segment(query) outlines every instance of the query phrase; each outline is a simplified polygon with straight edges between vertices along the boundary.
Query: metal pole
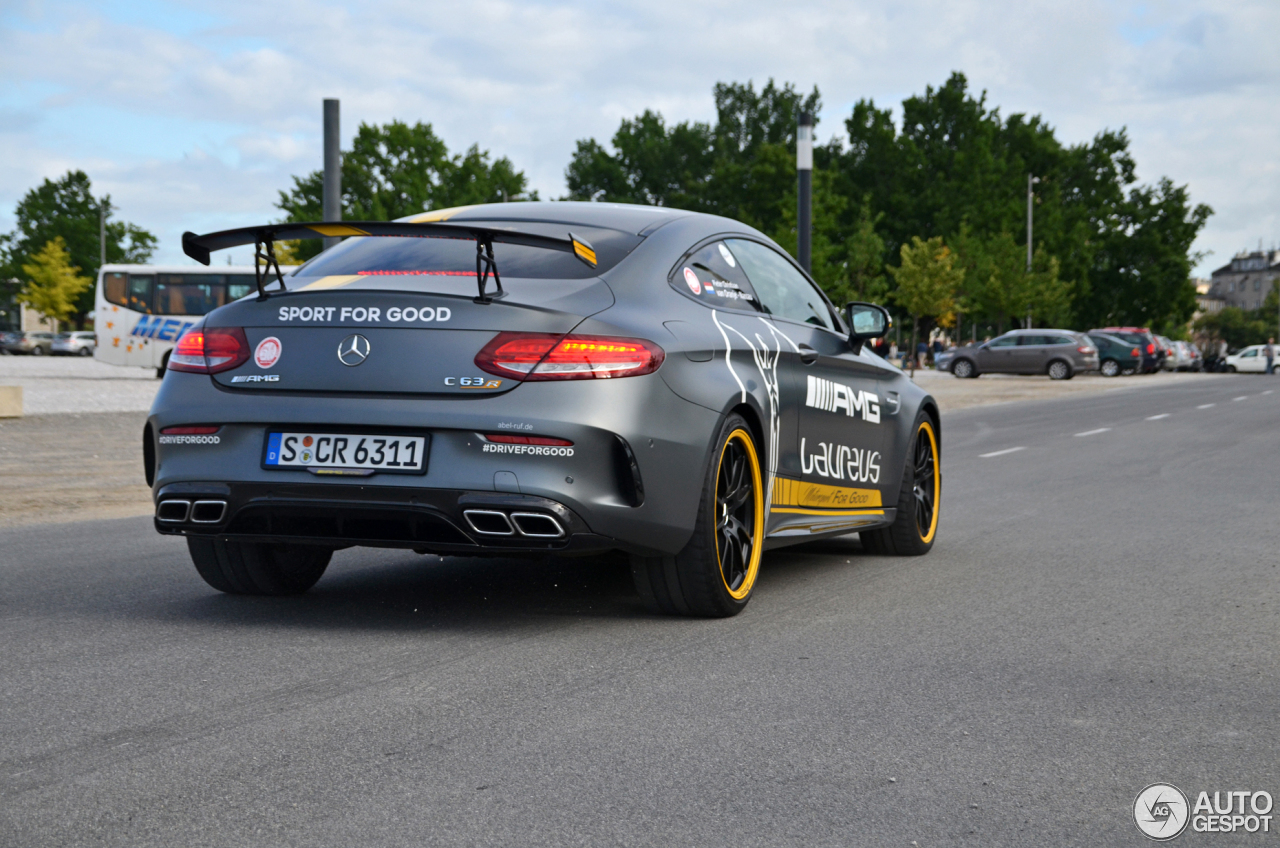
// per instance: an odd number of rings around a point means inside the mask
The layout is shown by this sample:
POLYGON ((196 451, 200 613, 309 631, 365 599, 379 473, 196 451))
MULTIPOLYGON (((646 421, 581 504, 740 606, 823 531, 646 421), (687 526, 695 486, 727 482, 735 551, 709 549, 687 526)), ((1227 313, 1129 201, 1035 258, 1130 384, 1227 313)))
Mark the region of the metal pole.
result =
POLYGON ((800 112, 797 136, 797 168, 799 180, 797 231, 798 241, 797 260, 806 271, 811 271, 812 200, 813 136, 813 117, 811 113, 800 112))
POLYGON ((100 260, 99 271, 106 263, 105 223, 105 202, 100 202, 99 206, 100 218, 99 238, 100 244, 100 260))
MULTIPOLYGON (((1027 243, 1026 272, 1029 277, 1032 272, 1033 256, 1033 185, 1040 181, 1028 172, 1027 191, 1027 243)), ((1030 301, 1028 301, 1026 327, 1030 329, 1032 321, 1032 313, 1030 301)))
MULTIPOLYGON (((323 192, 323 221, 342 221, 341 194, 341 171, 339 121, 339 99, 324 99, 323 105, 324 167, 323 192)), ((326 237, 323 241, 326 250, 338 244, 340 239, 336 237, 326 237)))

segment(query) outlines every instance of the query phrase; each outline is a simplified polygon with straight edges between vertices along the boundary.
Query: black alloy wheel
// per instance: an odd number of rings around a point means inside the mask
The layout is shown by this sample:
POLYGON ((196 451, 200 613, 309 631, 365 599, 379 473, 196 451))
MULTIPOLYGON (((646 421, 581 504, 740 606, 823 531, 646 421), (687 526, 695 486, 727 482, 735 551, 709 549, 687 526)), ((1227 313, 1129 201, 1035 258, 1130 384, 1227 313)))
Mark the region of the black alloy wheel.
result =
POLYGON ((937 490, 936 479, 937 472, 935 450, 932 440, 932 434, 921 427, 918 432, 913 456, 914 466, 913 496, 915 503, 915 513, 916 527, 921 538, 930 542, 936 529, 935 519, 937 490))
POLYGON ((895 520, 892 525, 858 533, 864 550, 875 555, 917 556, 929 553, 937 536, 940 509, 941 481, 939 462, 939 441, 933 419, 922 411, 917 418, 910 451, 904 459, 901 485, 897 499, 895 520))
POLYGON ((740 591, 748 576, 755 551, 755 500, 757 496, 751 469, 751 459, 742 440, 731 438, 726 445, 721 461, 716 487, 716 543, 721 572, 725 585, 731 594, 740 591))

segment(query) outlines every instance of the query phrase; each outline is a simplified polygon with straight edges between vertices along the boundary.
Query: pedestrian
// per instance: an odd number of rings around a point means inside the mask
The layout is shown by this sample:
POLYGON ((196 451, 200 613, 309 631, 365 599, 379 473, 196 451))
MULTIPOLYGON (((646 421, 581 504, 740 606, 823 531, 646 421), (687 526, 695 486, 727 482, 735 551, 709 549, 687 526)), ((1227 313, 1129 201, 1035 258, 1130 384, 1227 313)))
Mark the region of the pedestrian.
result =
POLYGON ((1274 374, 1275 342, 1274 337, 1270 337, 1262 352, 1266 359, 1266 374, 1270 375, 1274 374))
POLYGON ((897 342, 895 341, 890 343, 889 350, 889 355, 888 359, 892 362, 897 360, 899 353, 897 342))
POLYGON ((928 358, 929 345, 922 339, 917 345, 916 353, 917 357, 917 367, 922 369, 926 365, 928 358))

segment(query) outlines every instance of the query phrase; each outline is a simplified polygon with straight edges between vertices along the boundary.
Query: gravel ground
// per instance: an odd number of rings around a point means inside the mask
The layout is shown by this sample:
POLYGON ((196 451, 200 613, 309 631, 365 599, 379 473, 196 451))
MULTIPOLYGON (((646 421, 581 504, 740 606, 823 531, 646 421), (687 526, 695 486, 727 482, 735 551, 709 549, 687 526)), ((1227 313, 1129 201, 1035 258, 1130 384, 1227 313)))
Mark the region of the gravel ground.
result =
POLYGON ((130 412, 148 412, 160 384, 153 369, 108 365, 89 358, 67 357, 1 356, 0 361, 0 386, 23 386, 24 414, 29 416, 62 413, 130 412))
POLYGON ((1096 374, 1083 374, 1066 381, 1053 381, 1046 376, 1000 375, 984 375, 977 379, 959 379, 947 372, 917 370, 914 380, 934 396, 944 412, 974 406, 1109 392, 1140 391, 1157 387, 1165 387, 1203 380, 1220 380, 1229 376, 1210 373, 1194 373, 1158 372, 1154 374, 1126 377, 1106 378, 1096 374))

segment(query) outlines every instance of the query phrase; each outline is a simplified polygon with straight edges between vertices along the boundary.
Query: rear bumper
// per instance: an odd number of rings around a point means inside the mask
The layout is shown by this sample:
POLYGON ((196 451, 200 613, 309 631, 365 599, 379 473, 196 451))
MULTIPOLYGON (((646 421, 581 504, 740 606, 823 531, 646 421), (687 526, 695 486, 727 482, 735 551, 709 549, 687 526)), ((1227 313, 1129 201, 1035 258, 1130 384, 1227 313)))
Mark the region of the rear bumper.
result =
POLYGON ((535 496, 487 492, 357 485, 337 487, 313 484, 272 485, 257 483, 188 482, 164 486, 156 494, 155 529, 164 535, 207 536, 245 541, 276 542, 344 547, 353 545, 411 549, 425 553, 469 555, 510 555, 524 553, 575 553, 603 551, 619 547, 619 541, 594 534, 576 513, 556 501, 535 496))

